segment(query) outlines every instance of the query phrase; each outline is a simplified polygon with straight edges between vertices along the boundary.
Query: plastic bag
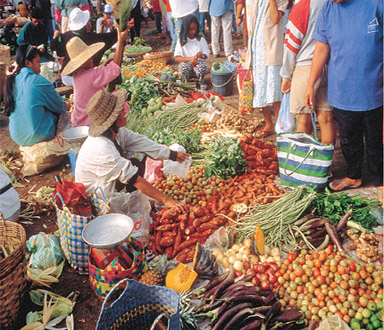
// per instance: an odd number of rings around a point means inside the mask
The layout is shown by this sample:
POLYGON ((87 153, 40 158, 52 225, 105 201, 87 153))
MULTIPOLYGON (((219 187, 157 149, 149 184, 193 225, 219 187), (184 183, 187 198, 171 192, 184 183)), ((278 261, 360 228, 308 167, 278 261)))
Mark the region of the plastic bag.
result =
POLYGON ((290 111, 290 94, 288 93, 284 94, 282 100, 278 118, 275 125, 275 131, 277 134, 289 132, 294 132, 295 130, 295 118, 291 112, 290 111))
MULTIPOLYGON (((177 162, 178 161, 166 160, 164 161, 162 170, 165 176, 172 174, 182 178, 186 178, 190 166, 192 162, 192 160, 190 156, 188 159, 181 163, 177 162)), ((182 146, 178 144, 171 144, 170 149, 175 151, 186 152, 185 148, 182 146)))
POLYGON ((163 174, 161 170, 163 166, 163 160, 155 160, 151 158, 147 158, 146 161, 145 166, 145 170, 144 179, 150 183, 151 184, 152 184, 159 180, 159 179, 163 177, 163 174))
POLYGON ((204 245, 206 248, 214 250, 220 250, 224 251, 228 249, 229 247, 229 239, 227 231, 224 227, 220 227, 212 234, 209 237, 206 241, 204 245))
POLYGON ((150 214, 151 206, 148 197, 140 191, 136 190, 135 192, 129 193, 120 192, 114 193, 110 203, 111 213, 120 213, 125 214, 131 218, 134 222, 134 228, 131 236, 135 237, 141 241, 146 246, 149 241, 149 232, 150 214))
POLYGON ((333 315, 326 318, 326 319, 322 321, 317 329, 318 330, 351 330, 351 329, 343 320, 342 321, 338 315, 333 315))
POLYGON ((38 269, 42 269, 42 270, 59 265, 64 259, 64 256, 61 249, 58 237, 54 235, 49 235, 42 232, 38 234, 31 236, 27 242, 28 249, 31 253, 31 259, 30 264, 32 268, 38 269))

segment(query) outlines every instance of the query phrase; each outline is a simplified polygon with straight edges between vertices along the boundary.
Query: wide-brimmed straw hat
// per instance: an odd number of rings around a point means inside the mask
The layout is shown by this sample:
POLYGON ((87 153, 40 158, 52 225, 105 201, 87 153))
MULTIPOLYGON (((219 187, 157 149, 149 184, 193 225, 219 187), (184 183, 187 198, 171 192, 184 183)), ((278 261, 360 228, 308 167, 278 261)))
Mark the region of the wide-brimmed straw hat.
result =
POLYGON ((68 27, 71 31, 75 31, 79 30, 85 26, 88 22, 90 18, 90 14, 88 10, 83 11, 79 8, 74 8, 71 12, 69 16, 69 23, 68 27))
POLYGON ((90 45, 85 44, 79 37, 73 37, 67 42, 66 48, 70 58, 70 60, 65 67, 62 72, 62 76, 67 76, 71 74, 79 68, 91 58, 99 51, 105 46, 105 42, 101 42, 90 45))
POLYGON ((104 90, 97 91, 87 105, 86 109, 87 113, 91 120, 89 128, 89 135, 93 137, 99 136, 112 126, 118 117, 121 111, 123 111, 124 106, 127 96, 127 91, 121 88, 111 93, 104 90))

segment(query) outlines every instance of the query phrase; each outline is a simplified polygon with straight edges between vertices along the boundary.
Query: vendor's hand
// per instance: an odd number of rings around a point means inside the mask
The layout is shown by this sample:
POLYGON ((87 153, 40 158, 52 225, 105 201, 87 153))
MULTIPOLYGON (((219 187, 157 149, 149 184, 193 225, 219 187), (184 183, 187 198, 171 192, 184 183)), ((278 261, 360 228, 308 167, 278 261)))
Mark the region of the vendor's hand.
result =
POLYGON ((128 22, 127 29, 129 30, 133 28, 134 26, 134 18, 130 18, 132 19, 128 22))
POLYGON ((187 153, 181 152, 177 152, 176 162, 177 161, 181 163, 188 159, 191 156, 187 153))
POLYGON ((179 210, 183 213, 187 213, 188 211, 188 206, 185 204, 179 201, 169 197, 167 197, 167 198, 164 202, 164 204, 166 207, 175 208, 179 210))
POLYGON ((291 84, 291 80, 289 79, 283 79, 282 81, 281 90, 283 94, 289 93, 290 92, 291 84))
POLYGON ((314 88, 310 86, 307 86, 307 87, 304 98, 305 104, 306 105, 308 109, 312 109, 314 97, 315 91, 314 93, 314 88))
POLYGON ((193 56, 191 61, 192 65, 196 65, 197 61, 198 57, 197 59, 197 56, 193 56))
POLYGON ((238 18, 236 18, 236 25, 239 26, 241 25, 242 21, 242 17, 238 18))

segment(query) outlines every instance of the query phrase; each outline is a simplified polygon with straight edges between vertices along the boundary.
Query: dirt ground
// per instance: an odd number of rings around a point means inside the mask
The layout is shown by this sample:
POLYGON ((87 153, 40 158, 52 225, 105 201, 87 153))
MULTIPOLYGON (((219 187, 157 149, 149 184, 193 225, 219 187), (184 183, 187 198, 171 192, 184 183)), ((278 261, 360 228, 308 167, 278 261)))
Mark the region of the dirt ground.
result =
MULTIPOLYGON (((88 276, 80 275, 77 273, 66 264, 58 284, 52 285, 50 290, 65 297, 73 291, 75 291, 79 293, 74 310, 74 316, 75 328, 79 330, 94 329, 102 306, 102 302, 97 297, 91 289, 88 276)), ((28 178, 21 182, 25 186, 22 188, 16 188, 22 199, 29 195, 30 189, 34 192, 38 190, 41 186, 46 186, 55 187, 54 175, 60 175, 63 180, 71 180, 71 169, 67 158, 66 162, 43 174, 28 178)), ((57 230, 55 210, 51 208, 41 214, 39 219, 34 219, 32 224, 23 224, 27 234, 27 240, 30 236, 41 232, 52 233, 57 230)), ((154 21, 149 21, 149 27, 142 26, 142 36, 156 51, 169 49, 164 39, 160 40, 157 35, 154 21)), ((7 119, 0 115, 0 152, 7 150, 18 150, 17 146, 10 140, 7 124, 7 119)), ((25 316, 29 311, 33 311, 37 309, 35 305, 31 303, 28 293, 31 287, 28 287, 15 324, 14 329, 19 329, 25 325, 25 316)), ((337 144, 334 159, 334 173, 336 177, 342 177, 345 173, 345 164, 339 146, 337 144)), ((355 190, 355 193, 376 197, 377 193, 376 188, 371 186, 368 178, 363 189, 355 190)), ((225 102, 234 108, 238 108, 238 96, 236 84, 234 86, 233 95, 225 98, 225 102)), ((235 35, 233 41, 235 51, 236 50, 243 47, 243 38, 235 35)), ((212 91, 211 76, 209 73, 206 77, 208 85, 208 89, 212 91)), ((210 67, 214 59, 223 62, 227 59, 223 57, 216 59, 211 58, 208 62, 210 67)), ((266 139, 275 143, 275 136, 271 136, 266 139)), ((261 117, 261 112, 256 114, 261 117)), ((177 67, 173 62, 173 67, 177 67)))

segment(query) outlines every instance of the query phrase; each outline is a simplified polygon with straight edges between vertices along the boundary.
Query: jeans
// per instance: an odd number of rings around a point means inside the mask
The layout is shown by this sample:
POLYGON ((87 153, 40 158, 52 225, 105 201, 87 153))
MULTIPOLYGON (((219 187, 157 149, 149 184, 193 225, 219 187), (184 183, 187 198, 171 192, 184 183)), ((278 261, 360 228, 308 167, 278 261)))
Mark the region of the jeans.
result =
MULTIPOLYGON (((179 18, 176 18, 175 21, 175 27, 177 38, 178 40, 180 32, 182 24, 182 21, 183 17, 179 18)), ((195 12, 191 13, 191 15, 194 15, 198 20, 199 18, 199 13, 197 9, 195 12)))
POLYGON ((361 175, 364 156, 364 139, 365 141, 365 147, 368 169, 370 173, 376 180, 378 184, 381 184, 383 179, 383 105, 382 107, 367 111, 351 111, 333 108, 333 113, 339 129, 341 149, 344 156, 347 162, 347 177, 351 179, 360 179, 361 175))
POLYGON ((205 29, 205 20, 207 20, 207 25, 210 30, 211 22, 211 18, 209 14, 209 12, 200 12, 199 15, 199 25, 200 31, 204 33, 205 29))
POLYGON ((224 46, 225 56, 229 56, 233 53, 232 36, 231 29, 232 31, 232 23, 233 11, 229 10, 219 17, 211 16, 212 21, 211 28, 212 50, 215 55, 220 53, 219 37, 220 31, 220 25, 223 29, 223 34, 224 46))
POLYGON ((172 14, 171 12, 167 12, 168 29, 169 29, 172 41, 171 47, 170 50, 173 51, 175 50, 177 39, 177 35, 176 33, 174 20, 172 18, 172 14))
POLYGON ((160 12, 156 12, 154 13, 156 26, 157 33, 162 33, 162 24, 161 26, 162 13, 160 12))

